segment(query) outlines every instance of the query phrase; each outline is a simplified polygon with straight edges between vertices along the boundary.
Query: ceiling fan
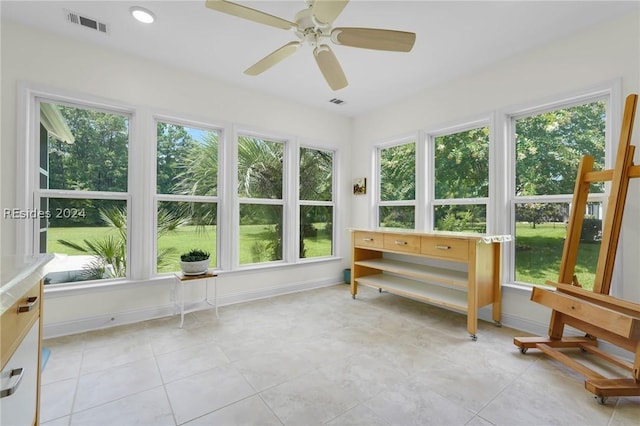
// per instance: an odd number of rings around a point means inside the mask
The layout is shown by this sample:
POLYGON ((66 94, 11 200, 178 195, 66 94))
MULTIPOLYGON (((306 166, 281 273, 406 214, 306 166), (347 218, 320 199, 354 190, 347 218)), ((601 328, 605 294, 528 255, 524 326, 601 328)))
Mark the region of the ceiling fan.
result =
POLYGON ((206 0, 206 7, 218 11, 263 24, 286 30, 293 30, 299 40, 290 42, 272 52, 243 72, 249 75, 258 75, 296 52, 299 47, 306 43, 314 48, 313 53, 318 66, 328 84, 334 91, 346 87, 348 83, 345 75, 335 55, 329 46, 325 43, 327 39, 338 45, 386 51, 409 52, 413 47, 415 40, 415 33, 384 29, 345 27, 333 27, 332 23, 340 14, 350 0, 306 0, 308 7, 298 12, 292 22, 239 4, 224 0, 206 0))

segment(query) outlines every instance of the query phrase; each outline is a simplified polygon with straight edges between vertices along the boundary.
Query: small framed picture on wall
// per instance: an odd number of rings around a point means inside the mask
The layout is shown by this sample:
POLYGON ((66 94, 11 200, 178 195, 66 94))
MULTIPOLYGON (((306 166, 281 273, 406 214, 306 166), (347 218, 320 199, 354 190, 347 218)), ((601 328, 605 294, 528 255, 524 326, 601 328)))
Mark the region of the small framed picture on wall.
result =
POLYGON ((361 178, 357 178, 353 179, 353 194, 356 195, 362 195, 366 194, 366 178, 364 177, 359 177, 361 178))

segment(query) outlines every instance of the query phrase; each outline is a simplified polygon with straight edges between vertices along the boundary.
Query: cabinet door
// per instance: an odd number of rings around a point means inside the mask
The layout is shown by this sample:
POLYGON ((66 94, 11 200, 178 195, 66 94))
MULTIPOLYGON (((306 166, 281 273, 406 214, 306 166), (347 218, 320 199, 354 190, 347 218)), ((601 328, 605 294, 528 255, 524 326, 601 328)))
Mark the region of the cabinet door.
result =
POLYGON ((37 398, 38 356, 39 346, 39 319, 32 327, 9 360, 1 373, 1 382, 2 398, 0 398, 0 425, 31 426, 35 421, 37 398))

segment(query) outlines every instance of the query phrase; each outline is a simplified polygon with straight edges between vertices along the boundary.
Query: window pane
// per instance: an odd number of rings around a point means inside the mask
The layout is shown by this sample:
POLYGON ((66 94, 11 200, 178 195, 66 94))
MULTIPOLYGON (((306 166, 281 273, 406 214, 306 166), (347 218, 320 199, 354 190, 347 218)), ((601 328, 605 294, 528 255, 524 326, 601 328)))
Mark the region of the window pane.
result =
POLYGON ((412 206, 381 206, 379 209, 379 227, 385 227, 398 228, 415 229, 415 208, 412 206))
POLYGON ((415 200, 415 143, 409 143, 398 146, 380 149, 380 200, 384 201, 415 200))
POLYGON ((300 178, 300 192, 299 196, 301 200, 328 201, 332 201, 333 162, 333 153, 329 151, 325 151, 306 148, 300 148, 300 168, 299 172, 300 178))
POLYGON ((489 130, 487 126, 449 135, 435 137, 435 199, 464 198, 481 198, 488 197, 489 156, 489 130))
MULTIPOLYGON (((40 187, 52 189, 123 192, 127 192, 128 164, 129 120, 126 116, 74 107, 64 106, 46 103, 40 103, 41 140, 40 147, 46 146, 42 139, 46 139, 48 159, 48 167, 41 167, 40 187), (49 177, 44 180, 43 175, 49 177)), ((41 153, 40 160, 41 166, 47 161, 41 153)))
POLYGON ((157 193, 162 194, 172 194, 214 196, 218 195, 218 148, 219 136, 218 132, 159 122, 157 126, 157 193))
MULTIPOLYGON (((515 281, 537 284, 544 284, 546 280, 557 281, 567 229, 567 223, 569 211, 569 205, 565 203, 529 203, 516 205, 515 254, 515 281)), ((578 257, 575 269, 575 273, 580 284, 587 289, 593 288, 600 246, 602 219, 600 215, 602 211, 602 203, 590 203, 587 208, 589 214, 585 216, 578 252, 578 257)))
MULTIPOLYGON (((604 169, 606 102, 599 101, 564 109, 560 109, 516 120, 516 196, 533 195, 568 194, 573 193, 576 174, 580 160, 583 155, 594 156, 594 169, 604 169)), ((604 192, 604 183, 596 183, 591 186, 590 193, 604 192)))
POLYGON ((45 284, 126 277, 127 230, 126 201, 115 200, 41 198, 41 205, 48 205, 48 210, 42 212, 49 215, 48 220, 41 220, 40 237, 40 252, 59 254, 48 265, 49 272, 45 278, 45 284))
POLYGON ((282 260, 282 229, 283 207, 279 205, 240 204, 240 264, 260 263, 273 261, 282 260))
POLYGON ((163 201, 158 203, 157 230, 157 272, 164 272, 180 271, 180 255, 194 249, 206 250, 211 254, 210 261, 210 268, 215 268, 217 264, 217 203, 174 202, 163 201))
POLYGON ((300 258, 307 258, 314 257, 329 256, 333 254, 332 246, 333 226, 333 208, 329 206, 300 206, 300 221, 301 225, 300 234, 300 258))
POLYGON ((435 206, 434 211, 434 229, 440 231, 470 232, 479 233, 486 233, 486 205, 481 204, 475 205, 449 205, 435 206))
POLYGON ((284 144, 250 137, 242 137, 238 138, 238 196, 245 198, 282 199, 283 175, 283 156, 284 144))

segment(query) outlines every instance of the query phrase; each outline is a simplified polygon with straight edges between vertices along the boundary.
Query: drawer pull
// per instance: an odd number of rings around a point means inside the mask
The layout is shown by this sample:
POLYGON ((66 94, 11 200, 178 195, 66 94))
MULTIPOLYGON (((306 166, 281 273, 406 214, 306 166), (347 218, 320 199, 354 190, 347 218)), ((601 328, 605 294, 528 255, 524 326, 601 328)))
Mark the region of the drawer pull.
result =
POLYGON ((408 243, 407 241, 397 240, 395 240, 395 244, 398 245, 407 245, 408 243))
POLYGON ((362 240, 365 242, 372 242, 375 240, 372 238, 363 238, 362 240))
POLYGON ((447 250, 451 249, 451 247, 446 245, 435 245, 436 249, 443 250, 447 250))
POLYGON ((23 368, 12 369, 9 376, 11 380, 10 386, 4 389, 0 390, 0 399, 11 395, 15 393, 22 380, 24 372, 23 368))
POLYGON ((18 308, 18 313, 22 313, 31 311, 37 304, 38 302, 38 296, 34 296, 27 298, 27 303, 23 305, 19 305, 18 308))

